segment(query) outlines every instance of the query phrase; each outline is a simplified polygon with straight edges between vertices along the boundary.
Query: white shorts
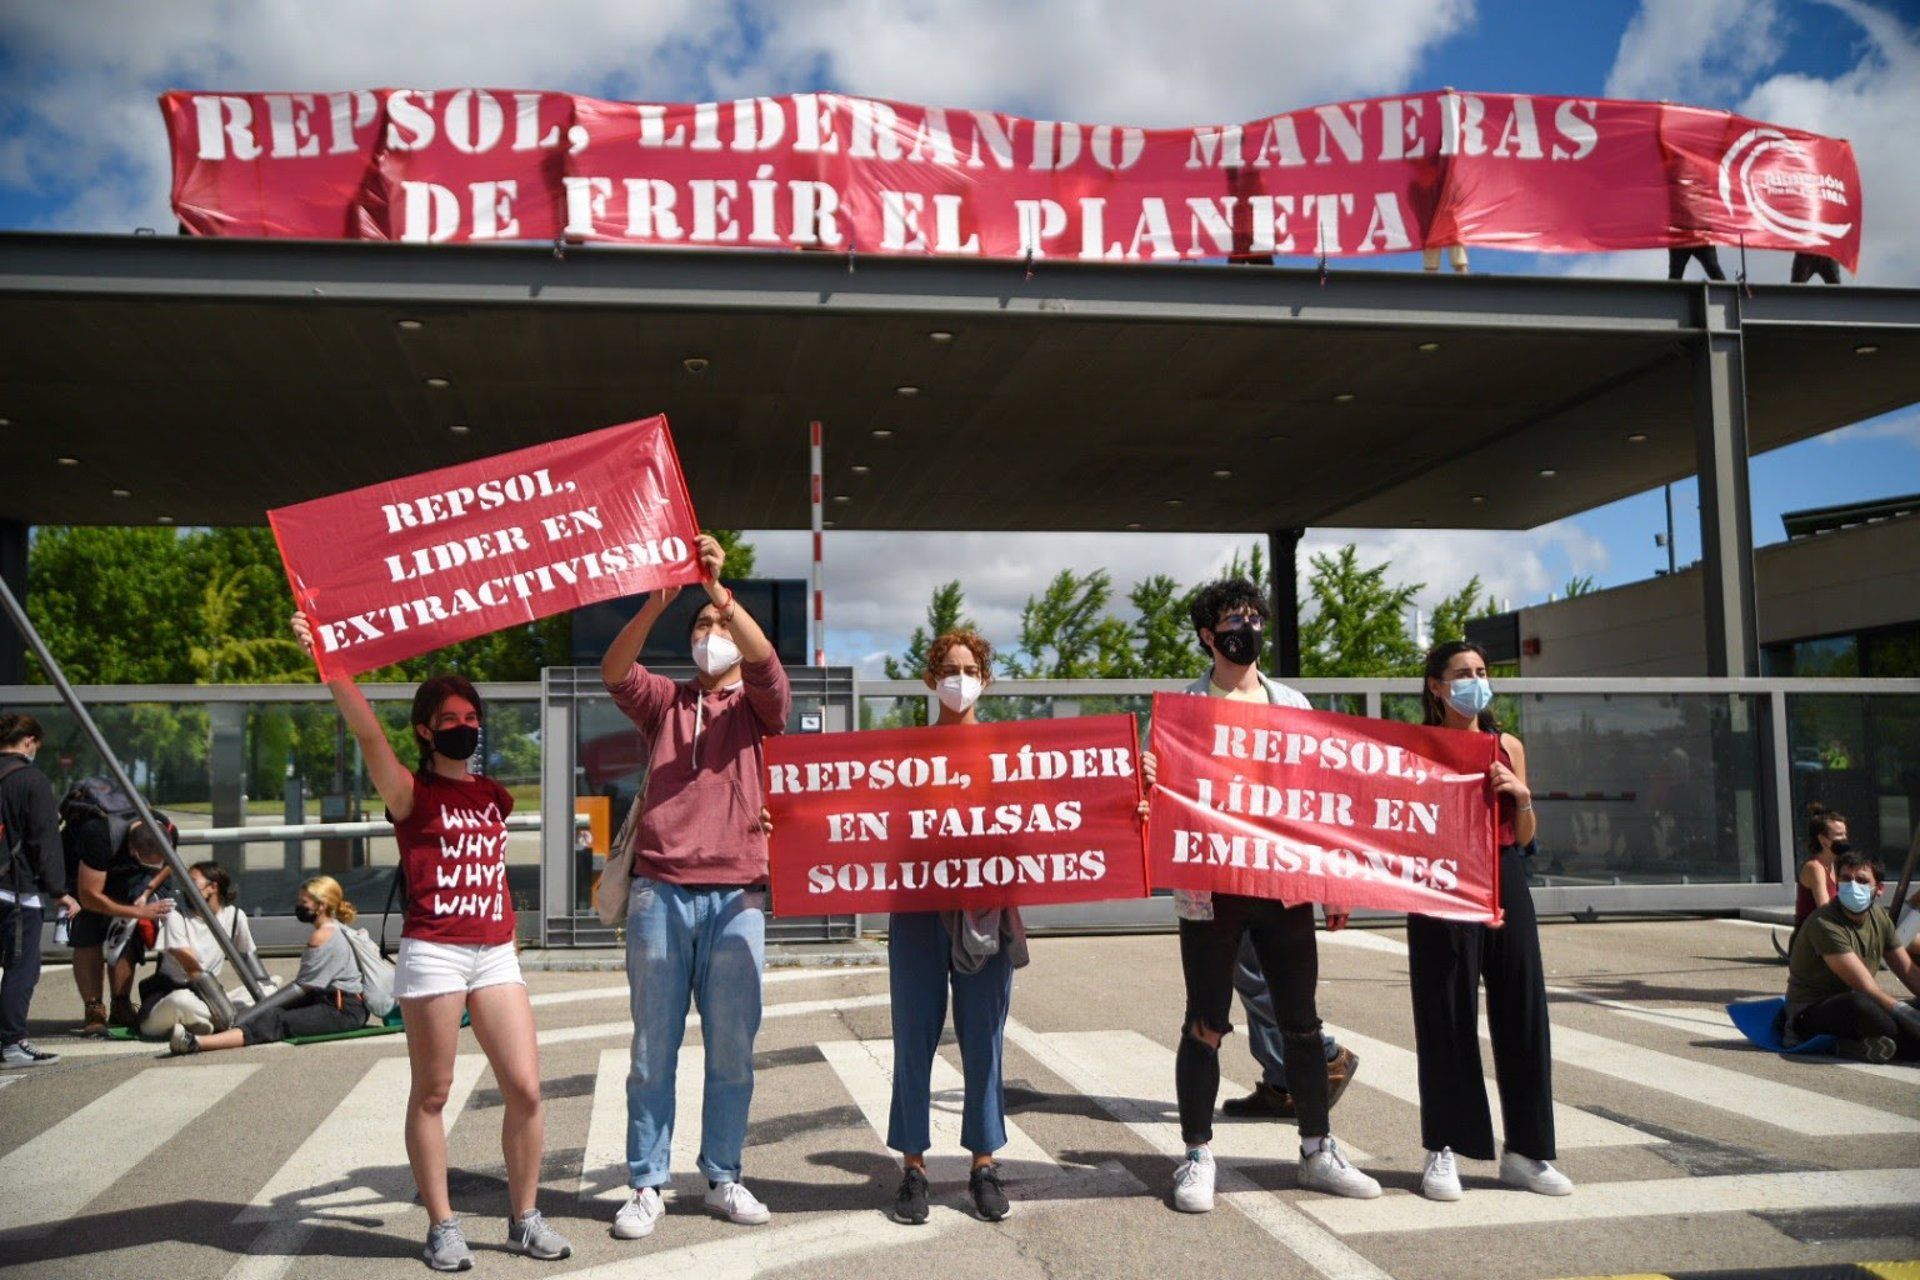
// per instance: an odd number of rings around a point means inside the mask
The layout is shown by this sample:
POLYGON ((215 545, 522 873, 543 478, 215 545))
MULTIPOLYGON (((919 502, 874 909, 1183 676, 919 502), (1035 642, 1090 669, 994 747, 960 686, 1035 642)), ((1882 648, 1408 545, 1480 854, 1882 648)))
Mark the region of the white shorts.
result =
POLYGON ((489 946, 476 944, 452 944, 402 937, 395 961, 394 998, 409 999, 472 991, 493 985, 512 984, 525 985, 513 942, 489 946))

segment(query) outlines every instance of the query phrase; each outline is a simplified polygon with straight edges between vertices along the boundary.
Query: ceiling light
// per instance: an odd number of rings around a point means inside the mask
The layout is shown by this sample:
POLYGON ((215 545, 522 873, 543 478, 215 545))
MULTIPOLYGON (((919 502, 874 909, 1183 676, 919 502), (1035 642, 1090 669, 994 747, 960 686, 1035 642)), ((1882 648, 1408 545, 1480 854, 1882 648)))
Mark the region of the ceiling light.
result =
POLYGON ((1142 522, 1130 522, 1125 526, 1129 530, 1139 530, 1143 528, 1142 522))
POLYGON ((1643 432, 1637 432, 1627 435, 1627 441, 1631 443, 1645 443, 1649 438, 1648 434, 1643 432))
POLYGON ((941 330, 936 330, 928 332, 928 337, 932 342, 939 343, 947 343, 952 341, 954 336, 953 332, 941 330))
POLYGON ((833 495, 832 502, 839 504, 844 504, 850 502, 850 497, 846 494, 833 495))
POLYGON ((409 319, 401 319, 396 322, 399 329, 410 332, 414 331, 418 331, 423 328, 423 324, 422 320, 407 318, 409 319))
POLYGON ((435 389, 444 389, 450 386, 449 381, 443 377, 430 377, 425 379, 425 385, 430 388, 435 389))
POLYGON ((59 465, 68 467, 72 467, 80 465, 80 461, 77 457, 67 456, 60 456, 56 460, 59 465))
POLYGON ((684 371, 690 375, 697 376, 703 374, 710 366, 710 362, 706 357, 690 356, 683 359, 681 363, 684 371))
POLYGON ((871 433, 872 437, 876 439, 888 439, 893 435, 893 431, 889 429, 874 429, 871 433))
POLYGON ((1177 507, 1183 505, 1183 500, 1178 498, 1171 498, 1166 500, 1165 505, 1172 507, 1177 507))
POLYGON ((124 499, 131 496, 131 491, 123 488, 115 488, 111 490, 112 497, 124 499))
POLYGON ((1216 469, 1211 474, 1217 479, 1223 479, 1230 478, 1233 474, 1231 470, 1225 469, 1216 469))
POLYGON ((1335 403, 1350 403, 1356 398, 1354 393, 1341 393, 1334 396, 1335 403))
POLYGON ((1867 343, 1854 346, 1854 354, 1863 356, 1875 354, 1880 350, 1878 344, 1867 343))
POLYGON ((461 424, 450 424, 447 429, 451 434, 458 435, 465 435, 469 433, 470 429, 467 425, 461 424))
POLYGON ((920 387, 913 385, 902 385, 896 387, 896 394, 902 397, 912 397, 918 395, 920 391, 920 387))
POLYGON ((175 522, 172 516, 162 515, 155 518, 158 524, 165 525, 170 525, 175 522))
POLYGON ((11 419, 4 417, 0 417, 0 427, 12 426, 11 419))
POLYGON ((1558 473, 1557 469, 1553 468, 1543 468, 1539 470, 1538 475, 1543 478, 1550 478, 1555 477, 1558 473))
POLYGON ((831 520, 827 520, 823 522, 823 527, 830 529, 835 527, 835 522, 831 520))
POLYGON ((1267 440, 1272 443, 1286 443, 1290 441, 1290 437, 1284 434, 1271 434, 1267 436, 1267 440))
POLYGON ((1474 505, 1483 504, 1487 501, 1485 495, 1476 494, 1471 496, 1470 500, 1474 505))
POLYGON ((1425 519, 1415 518, 1409 521, 1410 527, 1424 527, 1426 523, 1425 519))
POLYGON ((1432 352, 1438 350, 1441 344, 1436 341, 1426 341, 1418 344, 1416 349, 1421 352, 1432 352))
POLYGON ((857 475, 864 475, 870 473, 870 467, 865 465, 853 465, 851 471, 857 475))

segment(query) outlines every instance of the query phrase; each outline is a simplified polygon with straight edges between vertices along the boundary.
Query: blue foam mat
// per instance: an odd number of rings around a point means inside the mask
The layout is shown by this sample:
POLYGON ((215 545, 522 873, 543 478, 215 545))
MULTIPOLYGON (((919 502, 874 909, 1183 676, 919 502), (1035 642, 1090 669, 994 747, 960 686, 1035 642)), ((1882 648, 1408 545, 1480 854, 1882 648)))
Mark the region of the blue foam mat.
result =
POLYGON ((1784 996, 1769 999, 1731 1003, 1725 1006, 1727 1014, 1735 1026, 1749 1041, 1762 1048, 1781 1053, 1792 1054, 1814 1053, 1831 1054, 1836 1043, 1832 1035, 1817 1035, 1790 1048, 1783 1044, 1780 1034, 1780 1016, 1785 1006, 1784 996))

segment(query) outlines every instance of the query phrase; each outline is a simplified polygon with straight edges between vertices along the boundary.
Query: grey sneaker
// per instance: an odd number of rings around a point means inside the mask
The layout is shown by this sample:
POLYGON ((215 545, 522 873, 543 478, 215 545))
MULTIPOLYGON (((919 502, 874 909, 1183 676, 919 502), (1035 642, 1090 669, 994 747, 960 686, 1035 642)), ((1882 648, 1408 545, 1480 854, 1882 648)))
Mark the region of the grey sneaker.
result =
POLYGON ((459 1218, 454 1217, 431 1225, 422 1257, 431 1269, 444 1272, 463 1271, 473 1268, 473 1259, 460 1227, 459 1218))
POLYGON ((0 1050, 0 1069, 15 1069, 46 1065, 58 1061, 59 1054, 38 1050, 26 1039, 4 1045, 0 1050))
POLYGON ((508 1222, 508 1242, 510 1248, 541 1260, 555 1260, 569 1258, 572 1244, 547 1223, 537 1207, 508 1222))

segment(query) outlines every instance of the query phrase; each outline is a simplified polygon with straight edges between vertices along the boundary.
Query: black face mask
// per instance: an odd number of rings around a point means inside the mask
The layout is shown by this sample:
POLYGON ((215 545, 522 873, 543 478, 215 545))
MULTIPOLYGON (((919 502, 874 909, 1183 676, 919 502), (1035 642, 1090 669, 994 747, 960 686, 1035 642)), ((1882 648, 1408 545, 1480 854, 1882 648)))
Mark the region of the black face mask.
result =
POLYGON ((478 748, 480 737, 479 727, 468 725, 458 725, 449 728, 437 730, 433 733, 432 744, 435 752, 451 760, 463 761, 471 757, 478 748))
POLYGON ((301 923, 313 923, 317 917, 313 908, 303 905, 296 905, 295 916, 301 923))
POLYGON ((1263 641, 1263 631, 1260 627, 1251 626, 1232 631, 1216 631, 1214 637, 1214 647, 1219 654, 1236 665, 1251 665, 1256 662, 1261 652, 1263 641))

